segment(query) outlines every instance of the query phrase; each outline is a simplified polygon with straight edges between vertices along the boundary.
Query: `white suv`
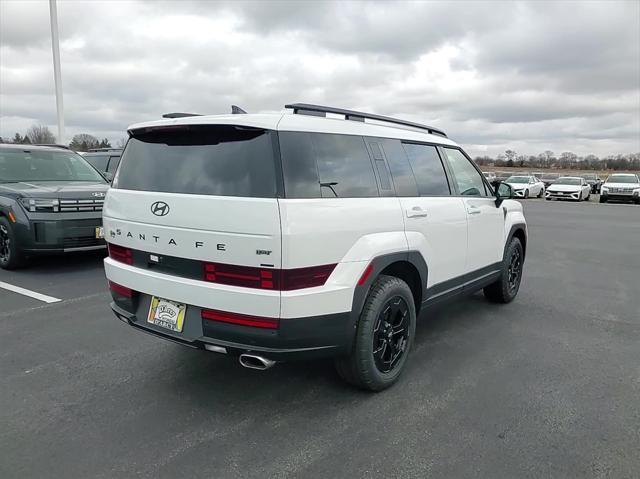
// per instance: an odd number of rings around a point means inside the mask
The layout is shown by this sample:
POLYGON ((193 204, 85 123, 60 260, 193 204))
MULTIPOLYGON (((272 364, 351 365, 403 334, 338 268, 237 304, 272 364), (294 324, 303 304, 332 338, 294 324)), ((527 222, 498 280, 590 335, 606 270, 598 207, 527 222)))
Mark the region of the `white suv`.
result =
POLYGON ((366 113, 295 103, 279 114, 238 114, 222 116, 167 115, 169 119, 132 125, 119 168, 104 204, 104 226, 110 254, 104 262, 116 316, 133 327, 180 344, 239 357, 241 365, 263 370, 282 360, 333 357, 340 375, 352 384, 378 391, 394 383, 403 369, 414 338, 416 318, 435 302, 484 288, 486 298, 506 304, 518 293, 527 243, 527 228, 520 203, 513 201, 511 187, 501 184, 496 195, 478 168, 455 142, 435 128, 366 113))

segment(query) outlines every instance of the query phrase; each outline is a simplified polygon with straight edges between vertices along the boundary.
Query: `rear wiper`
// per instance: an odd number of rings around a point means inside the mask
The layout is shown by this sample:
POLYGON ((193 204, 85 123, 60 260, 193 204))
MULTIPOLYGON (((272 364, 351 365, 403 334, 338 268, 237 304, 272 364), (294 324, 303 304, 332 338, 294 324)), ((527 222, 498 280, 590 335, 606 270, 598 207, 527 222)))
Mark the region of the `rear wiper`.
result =
POLYGON ((336 198, 338 197, 338 195, 334 188, 332 187, 338 185, 338 182, 320 182, 320 186, 329 188, 332 191, 336 198))

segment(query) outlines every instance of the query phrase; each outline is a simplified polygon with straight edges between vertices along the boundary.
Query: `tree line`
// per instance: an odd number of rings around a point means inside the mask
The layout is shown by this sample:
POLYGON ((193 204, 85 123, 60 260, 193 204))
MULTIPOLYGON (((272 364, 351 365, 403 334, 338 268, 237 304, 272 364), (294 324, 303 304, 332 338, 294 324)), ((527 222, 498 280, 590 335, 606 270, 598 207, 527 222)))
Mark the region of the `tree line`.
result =
MULTIPOLYGON (((477 156, 474 160, 479 166, 489 166, 509 168, 514 167, 523 167, 539 169, 555 168, 587 170, 640 170, 640 153, 635 153, 623 155, 609 155, 602 158, 592 154, 580 156, 572 152, 564 152, 557 156, 553 151, 547 150, 537 155, 519 155, 516 151, 509 149, 495 158, 488 156, 477 156)), ((56 144, 56 138, 46 125, 32 125, 23 136, 16 132, 12 140, 5 140, 0 137, 0 143, 29 144, 56 144)), ((97 148, 112 148, 111 144, 107 138, 100 140, 86 132, 74 136, 68 146, 75 151, 86 151, 97 148)), ((118 147, 122 148, 125 143, 125 138, 118 141, 118 147)))
POLYGON ((508 150, 494 158, 490 156, 479 156, 474 159, 479 166, 509 167, 524 167, 534 169, 541 169, 554 168, 584 170, 640 170, 640 153, 609 155, 605 157, 599 157, 592 154, 580 156, 572 152, 564 152, 558 155, 549 150, 543 152, 538 155, 519 155, 515 150, 508 150))
MULTIPOLYGON (((56 137, 47 126, 41 125, 33 125, 22 135, 17 131, 12 139, 4 139, 0 136, 0 143, 25 144, 56 144, 56 137)), ((106 138, 101 140, 87 133, 75 134, 68 146, 73 150, 86 152, 91 149, 102 148, 112 148, 110 141, 106 138)))

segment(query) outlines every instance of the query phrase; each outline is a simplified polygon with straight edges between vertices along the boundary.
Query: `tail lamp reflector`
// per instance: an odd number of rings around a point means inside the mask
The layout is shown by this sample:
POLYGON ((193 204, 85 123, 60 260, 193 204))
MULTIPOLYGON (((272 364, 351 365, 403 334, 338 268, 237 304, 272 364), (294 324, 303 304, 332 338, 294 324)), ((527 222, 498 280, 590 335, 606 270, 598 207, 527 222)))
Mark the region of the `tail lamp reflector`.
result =
POLYGON ((127 297, 128 298, 132 298, 133 294, 133 290, 117 283, 110 281, 108 283, 109 285, 109 289, 113 292, 121 296, 127 297))
POLYGON ((279 325, 278 319, 261 317, 207 309, 203 309, 201 313, 202 319, 247 326, 268 329, 278 329, 279 325))

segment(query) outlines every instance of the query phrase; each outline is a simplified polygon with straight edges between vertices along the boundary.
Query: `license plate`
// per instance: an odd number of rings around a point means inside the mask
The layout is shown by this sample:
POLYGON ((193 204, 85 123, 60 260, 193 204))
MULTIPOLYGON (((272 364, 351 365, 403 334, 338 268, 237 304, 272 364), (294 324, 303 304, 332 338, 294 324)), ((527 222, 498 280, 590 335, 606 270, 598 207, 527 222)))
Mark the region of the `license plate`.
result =
POLYGON ((95 230, 95 235, 96 239, 104 239, 104 227, 100 226, 102 227, 96 227, 95 230))
POLYGON ((186 305, 184 304, 160 298, 154 296, 152 299, 147 321, 157 326, 176 332, 182 332, 186 310, 186 305))

